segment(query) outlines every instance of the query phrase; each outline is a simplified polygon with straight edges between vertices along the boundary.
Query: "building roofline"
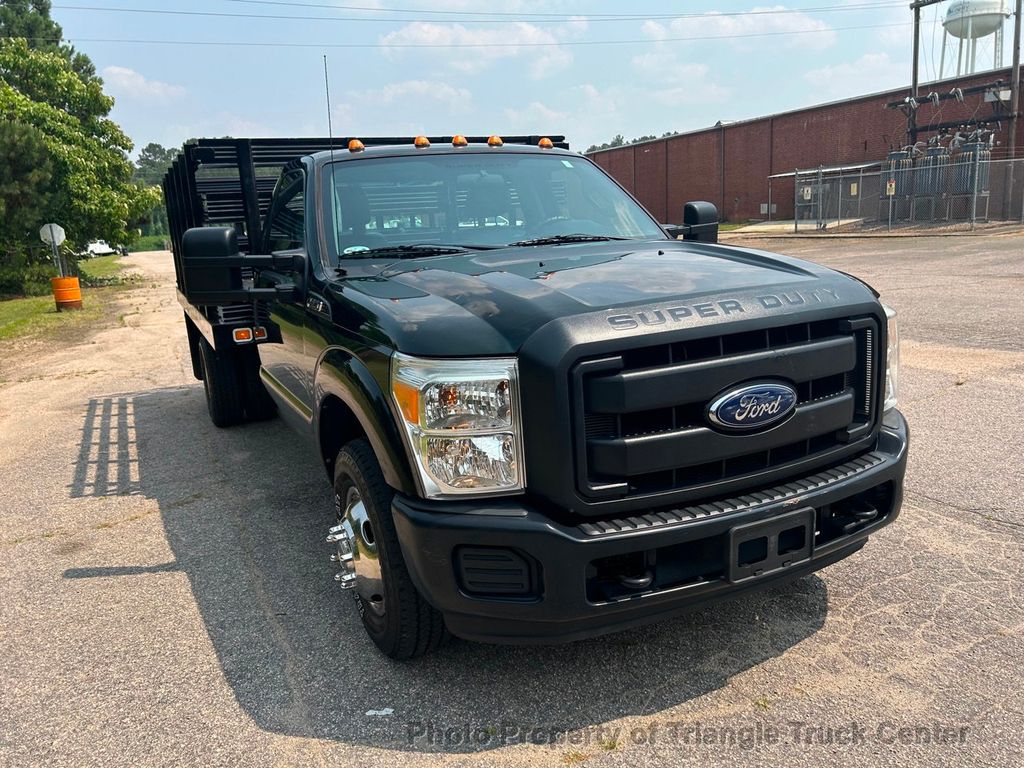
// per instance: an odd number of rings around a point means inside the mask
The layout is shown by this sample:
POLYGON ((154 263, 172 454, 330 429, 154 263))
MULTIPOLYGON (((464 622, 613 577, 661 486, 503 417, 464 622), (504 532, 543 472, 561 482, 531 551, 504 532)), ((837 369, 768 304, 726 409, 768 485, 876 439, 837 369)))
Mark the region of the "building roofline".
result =
MULTIPOLYGON (((695 136, 700 134, 723 131, 748 124, 834 107, 841 105, 874 100, 881 97, 897 95, 910 92, 910 84, 906 86, 835 100, 754 117, 728 121, 720 120, 714 125, 634 143, 628 143, 615 147, 610 147, 582 153, 588 156, 669 141, 676 138, 695 136)), ((1012 73, 1012 66, 964 76, 954 77, 919 84, 919 89, 923 90, 940 85, 980 79, 989 74, 994 82, 998 80, 1008 84, 1008 79, 1012 73)))

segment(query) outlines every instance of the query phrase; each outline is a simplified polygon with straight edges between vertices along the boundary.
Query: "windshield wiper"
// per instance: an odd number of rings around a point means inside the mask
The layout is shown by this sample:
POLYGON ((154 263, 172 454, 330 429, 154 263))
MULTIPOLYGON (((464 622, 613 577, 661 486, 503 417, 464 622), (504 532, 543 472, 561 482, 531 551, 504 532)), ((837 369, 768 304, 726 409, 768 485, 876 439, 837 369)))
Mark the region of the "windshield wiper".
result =
POLYGON ((627 237, 606 235, 593 235, 577 233, 575 234, 562 234, 523 240, 510 243, 505 247, 531 246, 538 245, 554 245, 566 243, 587 242, 594 242, 632 239, 627 237))
POLYGON ((355 250, 341 255, 341 259, 353 259, 374 258, 380 256, 418 257, 422 256, 451 255, 480 250, 487 250, 497 247, 489 245, 465 245, 430 243, 416 243, 414 244, 398 244, 355 250))
POLYGON ((350 251, 342 254, 341 259, 362 259, 396 255, 400 257, 413 256, 447 255, 467 252, 472 249, 461 246, 454 246, 425 243, 415 244, 389 245, 350 251))

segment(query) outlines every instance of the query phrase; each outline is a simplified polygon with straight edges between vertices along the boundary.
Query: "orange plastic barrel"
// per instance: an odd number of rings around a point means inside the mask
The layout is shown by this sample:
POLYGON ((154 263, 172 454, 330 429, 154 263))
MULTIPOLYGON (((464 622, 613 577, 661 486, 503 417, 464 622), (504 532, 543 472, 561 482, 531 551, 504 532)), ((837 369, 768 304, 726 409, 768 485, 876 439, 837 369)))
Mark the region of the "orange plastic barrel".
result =
POLYGON ((81 309, 83 305, 81 290, 78 277, 56 277, 51 279, 51 285, 56 305, 57 311, 73 309, 81 309))

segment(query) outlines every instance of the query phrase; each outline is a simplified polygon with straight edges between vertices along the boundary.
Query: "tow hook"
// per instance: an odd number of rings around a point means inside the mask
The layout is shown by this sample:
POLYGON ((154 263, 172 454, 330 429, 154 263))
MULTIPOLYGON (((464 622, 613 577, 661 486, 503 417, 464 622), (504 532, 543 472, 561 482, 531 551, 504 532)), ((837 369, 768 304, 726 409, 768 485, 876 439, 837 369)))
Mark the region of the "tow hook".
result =
POLYGON ((843 533, 848 534, 878 517, 879 512, 871 503, 863 502, 856 505, 848 513, 852 519, 843 526, 843 533))
POLYGON ((339 582, 342 589, 348 590, 356 586, 356 575, 353 550, 353 539, 344 522, 329 529, 329 534, 326 539, 326 543, 335 545, 337 551, 330 555, 331 561, 340 564, 341 570, 334 575, 335 581, 339 582))
POLYGON ((653 573, 648 569, 639 574, 634 575, 620 574, 618 578, 620 585, 628 589, 635 590, 641 590, 650 587, 653 581, 653 573))

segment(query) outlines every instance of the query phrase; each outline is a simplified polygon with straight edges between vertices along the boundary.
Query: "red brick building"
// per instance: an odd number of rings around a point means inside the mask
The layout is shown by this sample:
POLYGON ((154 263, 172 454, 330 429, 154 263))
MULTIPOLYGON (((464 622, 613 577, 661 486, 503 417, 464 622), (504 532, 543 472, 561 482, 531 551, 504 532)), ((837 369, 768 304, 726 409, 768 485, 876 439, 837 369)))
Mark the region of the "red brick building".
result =
MULTIPOLYGON (((628 189, 663 223, 680 223, 684 203, 690 200, 709 200, 718 206, 723 219, 733 221, 767 218, 760 212, 769 199, 768 176, 821 166, 883 161, 890 150, 907 144, 907 121, 901 110, 884 108, 887 103, 904 99, 910 87, 724 125, 592 153, 591 157, 628 189)), ((955 100, 942 101, 937 109, 929 102, 918 109, 918 126, 993 116, 993 104, 984 102, 984 94, 967 95, 963 104, 955 100)), ((969 88, 999 81, 1009 90, 1010 68, 968 77, 921 84, 920 93, 949 93, 954 87, 969 88)), ((772 202, 778 205, 774 219, 793 218, 793 179, 776 179, 772 185, 772 202)), ((993 159, 1007 158, 1008 127, 1005 120, 997 127, 993 159)), ((1016 155, 1024 158, 1024 120, 1019 120, 1016 155)), ((923 140, 932 134, 922 133, 923 140)))

